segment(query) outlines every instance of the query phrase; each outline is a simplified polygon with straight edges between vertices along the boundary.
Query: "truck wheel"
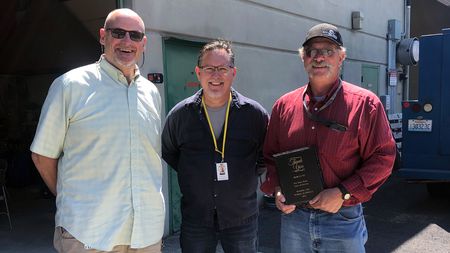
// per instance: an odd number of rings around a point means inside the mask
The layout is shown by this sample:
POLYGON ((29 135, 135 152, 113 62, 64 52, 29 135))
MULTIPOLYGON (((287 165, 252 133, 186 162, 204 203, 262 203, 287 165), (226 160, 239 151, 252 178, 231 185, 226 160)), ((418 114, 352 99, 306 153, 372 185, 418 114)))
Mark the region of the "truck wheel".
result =
POLYGON ((450 195, 450 184, 448 183, 427 183, 427 188, 428 194, 432 197, 444 197, 450 195))

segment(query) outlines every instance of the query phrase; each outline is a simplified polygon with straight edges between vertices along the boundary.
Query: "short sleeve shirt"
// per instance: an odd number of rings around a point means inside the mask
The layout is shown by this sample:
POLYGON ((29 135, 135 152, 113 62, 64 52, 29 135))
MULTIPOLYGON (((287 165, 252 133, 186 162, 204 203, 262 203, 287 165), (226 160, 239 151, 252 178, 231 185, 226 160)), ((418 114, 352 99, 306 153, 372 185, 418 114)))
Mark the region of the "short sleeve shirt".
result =
POLYGON ((56 226, 62 226, 87 247, 106 251, 110 250, 116 245, 129 245, 133 248, 142 248, 157 242, 162 238, 164 219, 164 201, 161 190, 162 179, 161 150, 161 120, 160 115, 161 99, 155 86, 139 74, 138 68, 133 80, 128 84, 125 76, 102 56, 98 62, 69 71, 55 80, 50 88, 42 110, 35 137, 31 147, 32 152, 48 157, 58 159, 56 226))

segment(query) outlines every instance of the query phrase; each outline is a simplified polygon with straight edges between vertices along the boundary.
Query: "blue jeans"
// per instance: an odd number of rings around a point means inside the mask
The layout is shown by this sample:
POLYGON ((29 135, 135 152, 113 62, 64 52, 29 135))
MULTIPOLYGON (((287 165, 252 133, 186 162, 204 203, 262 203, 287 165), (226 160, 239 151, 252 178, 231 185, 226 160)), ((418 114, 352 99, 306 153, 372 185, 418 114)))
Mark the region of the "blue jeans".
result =
POLYGON ((196 224, 188 222, 182 221, 181 227, 180 242, 181 248, 183 253, 215 253, 218 242, 220 240, 223 249, 225 253, 257 253, 257 234, 258 220, 256 219, 247 224, 235 227, 219 230, 216 222, 215 227, 206 227, 201 224, 196 224))
POLYGON ((282 253, 310 253, 315 252, 320 253, 331 252, 354 253, 362 253, 366 251, 364 245, 368 238, 368 236, 361 204, 350 207, 343 207, 335 214, 324 212, 319 210, 315 210, 298 208, 293 212, 286 215, 282 213, 281 220, 281 236, 280 241, 282 253))

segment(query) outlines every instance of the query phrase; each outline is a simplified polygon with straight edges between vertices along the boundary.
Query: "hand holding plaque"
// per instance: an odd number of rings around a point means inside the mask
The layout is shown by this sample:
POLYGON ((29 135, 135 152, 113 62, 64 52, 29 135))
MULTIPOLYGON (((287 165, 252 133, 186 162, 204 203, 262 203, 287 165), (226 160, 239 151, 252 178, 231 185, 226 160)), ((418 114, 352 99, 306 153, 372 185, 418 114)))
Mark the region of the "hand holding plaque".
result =
POLYGON ((304 147, 302 148, 275 154, 273 156, 275 160, 277 172, 281 189, 286 199, 285 204, 292 204, 299 205, 305 203, 313 198, 324 189, 322 176, 322 172, 315 147, 304 147))

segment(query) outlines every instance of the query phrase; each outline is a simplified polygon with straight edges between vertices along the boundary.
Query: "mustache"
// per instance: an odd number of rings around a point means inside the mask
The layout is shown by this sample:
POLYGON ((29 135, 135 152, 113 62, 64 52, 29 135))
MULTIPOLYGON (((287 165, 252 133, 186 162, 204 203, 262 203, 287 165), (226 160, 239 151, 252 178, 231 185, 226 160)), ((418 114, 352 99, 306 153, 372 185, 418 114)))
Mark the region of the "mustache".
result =
POLYGON ((316 62, 312 62, 310 66, 313 67, 325 67, 329 68, 333 66, 332 65, 325 62, 319 62, 321 63, 316 62))

